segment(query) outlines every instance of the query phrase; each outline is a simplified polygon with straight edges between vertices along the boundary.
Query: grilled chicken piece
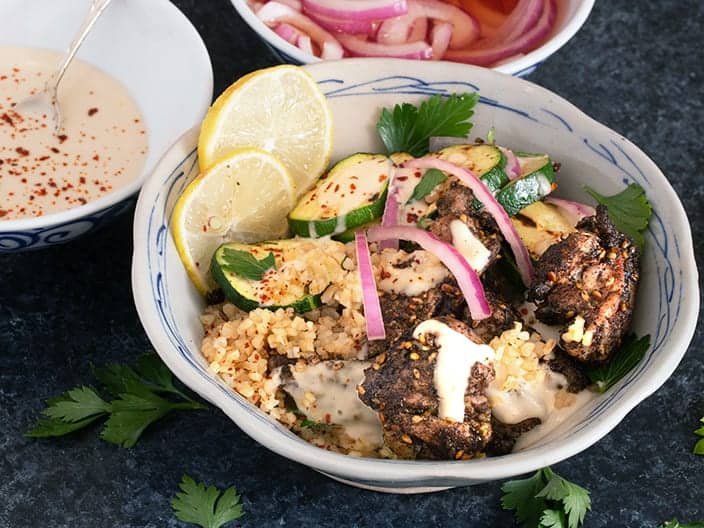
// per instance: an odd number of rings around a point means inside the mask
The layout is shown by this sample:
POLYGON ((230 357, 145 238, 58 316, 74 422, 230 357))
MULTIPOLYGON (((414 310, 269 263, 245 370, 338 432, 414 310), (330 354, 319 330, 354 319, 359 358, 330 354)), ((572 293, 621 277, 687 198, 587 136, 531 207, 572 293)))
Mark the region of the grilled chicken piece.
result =
MULTIPOLYGON (((365 371, 365 379, 359 390, 361 401, 378 412, 384 429, 385 444, 400 457, 410 459, 458 459, 471 458, 482 452, 491 436, 491 409, 485 392, 494 375, 493 367, 476 362, 472 368, 465 395, 465 413, 463 422, 455 422, 438 417, 439 402, 434 383, 434 375, 438 350, 433 337, 428 334, 425 345, 412 337, 413 327, 384 354, 377 356, 375 363, 365 371)), ((482 341, 464 324, 451 317, 435 318, 479 345, 482 341)))
POLYGON ((438 218, 430 224, 430 231, 446 242, 452 243, 452 236, 450 228, 451 222, 458 219, 465 223, 469 229, 491 253, 487 267, 498 258, 501 247, 502 236, 494 219, 491 215, 482 209, 476 210, 473 206, 475 199, 474 195, 469 187, 454 179, 441 194, 437 202, 438 218))
POLYGON ((578 230, 546 250, 536 264, 536 278, 528 292, 527 298, 537 305, 536 318, 544 323, 564 325, 560 346, 571 356, 583 362, 598 363, 606 361, 614 350, 620 346, 630 324, 639 274, 640 251, 627 236, 617 230, 608 217, 606 208, 600 205, 595 216, 583 219, 577 226, 578 230))
POLYGON ((567 354, 559 348, 555 348, 553 352, 554 357, 548 361, 548 367, 553 371, 563 375, 567 380, 567 391, 573 393, 578 393, 585 389, 590 385, 590 381, 583 369, 583 366, 576 360, 567 354))
POLYGON ((493 456, 499 456, 508 454, 512 452, 516 442, 521 435, 531 430, 542 422, 539 418, 529 418, 518 423, 514 424, 506 424, 492 417, 492 436, 486 450, 488 455, 493 456))
POLYGON ((473 321, 470 315, 469 310, 465 305, 464 318, 470 325, 475 334, 488 343, 494 338, 498 336, 505 331, 513 327, 516 321, 521 321, 519 314, 511 304, 505 301, 497 294, 488 289, 485 289, 485 294, 491 309, 491 315, 487 318, 481 320, 473 321))
POLYGON ((436 316, 460 313, 465 305, 465 299, 452 278, 419 295, 410 297, 406 295, 386 292, 380 292, 380 304, 386 331, 386 339, 370 341, 368 347, 368 357, 373 357, 388 350, 411 329, 421 322, 436 316))

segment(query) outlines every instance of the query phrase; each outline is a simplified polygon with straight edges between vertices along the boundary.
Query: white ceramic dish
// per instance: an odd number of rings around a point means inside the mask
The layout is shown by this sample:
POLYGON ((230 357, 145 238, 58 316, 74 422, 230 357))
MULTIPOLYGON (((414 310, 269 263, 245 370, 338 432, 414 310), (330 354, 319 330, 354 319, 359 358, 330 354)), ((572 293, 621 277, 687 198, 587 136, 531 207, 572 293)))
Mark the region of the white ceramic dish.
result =
MULTIPOLYGON (((147 129, 149 144, 148 156, 142 174, 127 186, 82 206, 58 213, 36 218, 0 221, 0 254, 38 248, 69 241, 103 224, 130 206, 129 198, 135 194, 164 152, 182 133, 200 122, 212 100, 213 76, 209 55, 198 33, 185 16, 169 0, 121 0, 112 3, 98 21, 79 52, 78 57, 96 66, 121 81, 128 89, 142 111, 147 129)), ((0 46, 23 46, 65 50, 89 7, 92 0, 3 0, 0 4, 0 19, 4 25, 0 37, 0 46)))
MULTIPOLYGON (((518 76, 523 76, 529 74, 542 62, 559 49, 572 38, 585 22, 594 5, 594 0, 557 0, 558 8, 558 17, 550 36, 541 46, 524 55, 502 61, 500 65, 493 68, 497 71, 518 76)), ((304 64, 320 62, 319 58, 305 52, 282 38, 260 20, 248 5, 246 0, 230 0, 240 15, 246 22, 282 61, 297 64, 304 64)))
POLYGON ((689 223, 678 197, 656 165, 632 143, 590 118, 558 96, 531 83, 488 70, 458 64, 359 59, 306 66, 328 96, 335 123, 335 159, 355 151, 379 151, 381 147, 373 127, 381 107, 404 101, 416 102, 430 94, 478 90, 483 96, 475 114, 473 134, 484 137, 490 127, 495 127, 497 142, 527 151, 546 151, 561 164, 558 195, 588 201, 581 184, 586 181, 603 194, 613 194, 632 181, 642 185, 653 205, 653 215, 648 232, 633 328, 638 335, 651 334, 653 345, 642 362, 612 389, 592 402, 535 447, 505 456, 471 461, 396 461, 353 458, 321 450, 303 441, 259 411, 210 373, 199 352, 202 332, 198 317, 205 304, 189 281, 177 255, 168 227, 173 204, 188 181, 196 175, 196 129, 186 133, 167 153, 141 192, 135 217, 132 279, 136 305, 142 322, 156 350, 179 379, 221 409, 248 435, 277 453, 354 485, 398 492, 424 491, 516 476, 565 459, 591 446, 619 423, 627 413, 664 383, 684 355, 695 329, 699 303, 698 282, 689 223))

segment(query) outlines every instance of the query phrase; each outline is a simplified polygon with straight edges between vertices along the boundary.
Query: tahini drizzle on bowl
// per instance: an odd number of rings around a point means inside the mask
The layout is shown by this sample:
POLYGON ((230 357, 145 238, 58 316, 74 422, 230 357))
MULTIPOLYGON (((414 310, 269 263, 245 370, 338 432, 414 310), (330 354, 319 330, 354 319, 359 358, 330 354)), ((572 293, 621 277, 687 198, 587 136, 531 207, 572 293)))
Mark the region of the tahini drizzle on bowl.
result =
POLYGON ((17 103, 41 90, 61 59, 60 53, 36 48, 0 47, 0 221, 41 216, 83 205, 127 184, 140 175, 143 168, 147 151, 147 134, 140 110, 126 89, 119 81, 85 62, 76 59, 69 68, 59 90, 59 101, 62 118, 62 129, 57 137, 48 117, 21 113, 14 109, 17 103))

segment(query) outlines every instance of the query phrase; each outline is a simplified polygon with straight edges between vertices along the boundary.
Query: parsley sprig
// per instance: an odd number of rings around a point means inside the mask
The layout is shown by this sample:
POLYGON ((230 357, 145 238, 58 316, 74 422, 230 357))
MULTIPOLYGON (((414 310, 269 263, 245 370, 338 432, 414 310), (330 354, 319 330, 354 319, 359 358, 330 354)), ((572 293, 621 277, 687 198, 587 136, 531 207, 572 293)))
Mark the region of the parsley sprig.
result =
POLYGON ((57 397, 50 398, 33 429, 26 433, 27 437, 42 438, 62 436, 84 428, 98 420, 107 417, 100 435, 103 440, 127 448, 134 446, 146 428, 159 419, 176 410, 200 410, 208 408, 193 399, 175 386, 171 373, 154 352, 139 357, 135 368, 121 364, 113 364, 93 370, 94 376, 114 398, 108 403, 93 386, 83 386, 72 389, 57 397))
POLYGON ((271 251, 267 256, 260 260, 250 253, 246 251, 235 250, 230 248, 224 248, 223 257, 223 269, 250 280, 261 280, 265 272, 270 269, 275 267, 275 259, 274 255, 271 251))
POLYGON ((220 528, 231 521, 238 519, 244 515, 243 508, 235 487, 231 487, 222 492, 214 486, 206 486, 202 483, 195 482, 191 477, 183 475, 180 485, 181 491, 177 493, 171 502, 172 509, 179 520, 201 526, 203 528, 220 528))
POLYGON ((597 367, 591 367, 587 369, 587 374, 597 391, 601 393, 605 392, 631 371, 643 358, 650 345, 650 334, 637 339, 632 334, 626 340, 622 346, 615 354, 607 364, 597 367))
POLYGON ((659 528, 704 528, 704 522, 680 523, 677 519, 673 519, 664 523, 659 526, 659 528))
POLYGON ((577 528, 582 525, 585 515, 591 508, 591 499, 587 490, 559 476, 548 467, 540 470, 531 477, 526 479, 509 481, 502 486, 503 496, 501 501, 503 509, 515 511, 516 521, 524 528, 577 528))
POLYGON ((415 157, 420 157, 428 152, 430 137, 436 136, 459 137, 467 137, 473 125, 469 120, 474 114, 473 110, 479 99, 478 93, 466 94, 454 94, 447 97, 442 95, 433 95, 421 103, 419 108, 410 103, 396 104, 392 110, 387 108, 383 109, 376 126, 379 134, 389 154, 396 152, 407 152, 415 157))
POLYGON ((434 190, 436 186, 446 181, 447 177, 443 172, 437 169, 428 169, 415 187, 412 194, 406 203, 409 203, 424 198, 434 190))
MULTIPOLYGON (((696 434, 696 435, 702 437, 695 445, 693 449, 693 453, 697 455, 704 455, 704 425, 693 432, 696 434)), ((701 423, 704 424, 704 416, 700 420, 701 423)))
POLYGON ((643 234, 647 227, 652 213, 652 207, 645 195, 645 191, 639 184, 631 183, 624 191, 612 196, 604 196, 585 185, 585 191, 593 197, 598 203, 607 207, 608 216, 618 230, 630 237, 639 248, 643 248, 645 242, 643 234))

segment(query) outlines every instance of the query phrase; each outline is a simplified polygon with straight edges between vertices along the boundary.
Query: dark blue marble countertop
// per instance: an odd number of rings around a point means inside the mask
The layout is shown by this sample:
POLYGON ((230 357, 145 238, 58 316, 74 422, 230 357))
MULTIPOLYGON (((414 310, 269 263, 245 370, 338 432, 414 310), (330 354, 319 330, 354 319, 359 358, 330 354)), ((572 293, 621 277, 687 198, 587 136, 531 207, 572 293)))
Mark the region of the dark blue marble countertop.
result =
MULTIPOLYGON (((500 482, 420 496, 390 496, 348 487, 273 454, 253 442, 218 410, 173 415, 147 431, 136 447, 128 451, 99 440, 95 429, 57 440, 30 440, 22 436, 35 420, 45 398, 89 381, 90 363, 130 362, 150 346, 133 306, 130 288, 131 217, 128 213, 101 232, 70 245, 0 258, 0 527, 185 527, 172 516, 169 503, 184 472, 223 488, 235 484, 242 493, 247 514, 237 526, 431 526, 512 527, 512 516, 500 509, 500 482)), ((701 261, 704 224, 704 161, 702 137, 704 130, 704 3, 700 0, 598 0, 591 17, 575 38, 540 67, 530 79, 558 93, 595 118, 637 143, 668 174, 691 219, 697 257, 701 261)), ((695 439, 692 433, 704 411, 704 337, 699 329, 688 353, 671 379, 595 446, 555 467, 558 472, 592 490, 593 510, 587 517, 586 527, 652 527, 675 516, 682 520, 704 520, 704 458, 689 454, 695 439)), ((238 16, 227 0, 176 0, 176 4, 189 16, 207 43, 214 64, 217 94, 241 74, 277 61, 238 16)))

